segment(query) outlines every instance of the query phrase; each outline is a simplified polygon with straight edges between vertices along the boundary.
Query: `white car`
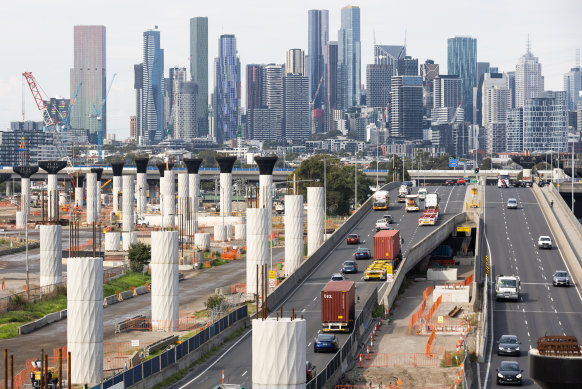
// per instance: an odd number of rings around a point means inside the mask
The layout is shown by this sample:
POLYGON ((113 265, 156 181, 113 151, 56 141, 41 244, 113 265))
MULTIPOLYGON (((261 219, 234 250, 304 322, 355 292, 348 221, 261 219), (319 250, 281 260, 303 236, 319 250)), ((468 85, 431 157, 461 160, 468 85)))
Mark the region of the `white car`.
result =
POLYGON ((538 239, 538 248, 543 249, 551 249, 552 247, 552 242, 550 237, 548 236, 540 236, 538 239))
POLYGON ((514 198, 509 198, 507 204, 507 208, 510 209, 517 209, 518 207, 518 203, 516 199, 514 198))
POLYGON ((382 218, 383 219, 378 219, 375 226, 376 231, 385 230, 390 230, 392 229, 389 224, 390 224, 386 219, 382 218))

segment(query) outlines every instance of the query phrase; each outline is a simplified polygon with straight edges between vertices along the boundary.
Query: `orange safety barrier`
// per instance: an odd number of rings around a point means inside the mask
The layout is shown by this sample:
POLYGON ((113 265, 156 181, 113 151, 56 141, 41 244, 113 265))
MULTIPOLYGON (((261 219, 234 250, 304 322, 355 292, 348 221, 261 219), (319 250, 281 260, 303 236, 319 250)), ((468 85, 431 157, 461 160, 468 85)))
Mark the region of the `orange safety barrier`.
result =
POLYGON ((463 318, 452 318, 443 316, 439 319, 433 319, 429 321, 422 319, 416 325, 417 329, 416 334, 421 335, 428 335, 434 330, 437 332, 449 333, 453 332, 454 333, 460 332, 467 327, 467 321, 463 318))
POLYGON ((237 283, 239 284, 235 284, 231 285, 230 292, 230 294, 239 293, 246 293, 246 284, 244 283, 237 283))
POLYGON ((424 290, 423 295, 423 301, 420 307, 417 312, 414 313, 409 320, 409 333, 412 333, 412 329, 416 323, 420 320, 424 311, 426 307, 426 302, 427 298, 431 295, 434 289, 434 287, 428 287, 424 290))
POLYGON ((433 330, 433 331, 429 337, 427 343, 425 351, 426 356, 427 355, 431 354, 431 350, 432 344, 436 338, 436 333, 434 329, 433 330))
POLYGON ((396 368, 438 367, 442 358, 442 354, 429 353, 431 354, 421 353, 396 353, 392 354, 382 353, 372 353, 368 354, 364 353, 362 356, 362 366, 366 368, 371 367, 396 368))
POLYGON ((425 317, 426 320, 429 322, 432 316, 436 311, 441 304, 442 302, 442 296, 441 294, 433 304, 429 310, 429 311, 425 317))
POLYGON ((466 286, 470 284, 474 281, 474 274, 472 274, 464 280, 464 285, 466 286))
MULTIPOLYGON (((9 389, 20 389, 30 385, 30 376, 32 372, 37 370, 31 365, 37 358, 27 360, 25 365, 26 367, 14 376, 14 387, 9 389)), ((58 369, 58 351, 56 357, 48 357, 48 367, 58 369)), ((66 352, 63 352, 62 367, 62 371, 64 379, 66 379, 67 369, 67 356, 66 352)), ((3 380, 0 383, 0 389, 4 389, 3 380)))
POLYGON ((129 356, 136 351, 143 349, 145 345, 132 346, 132 342, 119 342, 117 343, 103 343, 103 349, 104 355, 109 356, 111 355, 124 356, 122 355, 129 356))

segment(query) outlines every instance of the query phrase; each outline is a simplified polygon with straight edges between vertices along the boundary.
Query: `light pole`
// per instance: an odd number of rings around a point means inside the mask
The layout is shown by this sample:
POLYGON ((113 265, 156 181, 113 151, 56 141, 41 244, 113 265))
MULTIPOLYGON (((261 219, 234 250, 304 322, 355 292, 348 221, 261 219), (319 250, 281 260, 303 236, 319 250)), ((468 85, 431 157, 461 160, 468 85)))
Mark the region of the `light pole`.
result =
POLYGON ((574 213, 574 177, 575 173, 574 166, 574 143, 572 143, 572 174, 571 193, 571 200, 572 206, 571 204, 572 213, 574 213))
POLYGON ((327 180, 326 167, 326 163, 327 159, 323 159, 324 163, 324 240, 328 239, 327 238, 327 180))
POLYGON ((357 209, 357 159, 355 162, 355 185, 354 202, 354 211, 358 210, 357 209))

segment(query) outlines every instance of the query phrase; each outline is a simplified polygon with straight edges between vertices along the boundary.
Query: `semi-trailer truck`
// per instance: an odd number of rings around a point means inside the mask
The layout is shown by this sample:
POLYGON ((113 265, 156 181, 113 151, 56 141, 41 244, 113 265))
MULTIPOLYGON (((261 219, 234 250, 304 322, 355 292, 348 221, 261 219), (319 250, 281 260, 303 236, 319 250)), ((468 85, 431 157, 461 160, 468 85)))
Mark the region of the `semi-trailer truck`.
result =
POLYGON ((351 332, 355 318, 355 282, 351 281, 329 281, 321 292, 321 321, 324 332, 351 332))
POLYGON ((393 275, 395 270, 398 266, 402 257, 401 250, 401 240, 399 230, 380 230, 373 238, 373 257, 374 261, 369 265, 365 272, 364 277, 365 280, 387 280, 388 275, 393 275))

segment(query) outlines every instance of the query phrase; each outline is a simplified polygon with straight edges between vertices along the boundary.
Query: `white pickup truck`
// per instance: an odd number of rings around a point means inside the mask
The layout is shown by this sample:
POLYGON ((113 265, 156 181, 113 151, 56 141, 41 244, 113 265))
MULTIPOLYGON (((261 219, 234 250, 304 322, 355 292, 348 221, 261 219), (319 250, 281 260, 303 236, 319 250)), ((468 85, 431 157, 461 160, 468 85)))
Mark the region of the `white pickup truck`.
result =
POLYGON ((520 281, 520 277, 513 275, 498 275, 496 277, 495 292, 496 300, 500 300, 502 299, 519 301, 520 281))
POLYGON ((376 231, 384 230, 388 230, 393 229, 390 227, 390 223, 384 218, 380 219, 378 219, 375 226, 376 231))

